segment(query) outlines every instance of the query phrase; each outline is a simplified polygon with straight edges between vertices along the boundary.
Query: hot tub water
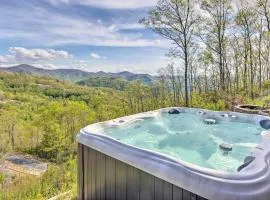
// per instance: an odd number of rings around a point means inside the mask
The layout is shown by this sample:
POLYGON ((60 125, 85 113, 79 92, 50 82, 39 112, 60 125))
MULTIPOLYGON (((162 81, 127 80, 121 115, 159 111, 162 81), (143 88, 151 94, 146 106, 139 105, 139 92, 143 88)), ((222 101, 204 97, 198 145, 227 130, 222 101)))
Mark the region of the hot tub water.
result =
POLYGON ((122 126, 114 127, 104 127, 103 133, 123 143, 144 149, 155 151, 177 159, 204 167, 221 171, 236 172, 238 167, 243 164, 244 159, 249 155, 251 150, 260 142, 262 129, 259 125, 250 123, 226 121, 227 120, 218 120, 216 124, 210 124, 204 123, 204 119, 202 114, 194 113, 185 113, 175 114, 161 113, 157 118, 145 118, 142 120, 136 120, 133 122, 122 126), (232 145, 232 151, 225 151, 219 148, 219 144, 228 144, 232 145))

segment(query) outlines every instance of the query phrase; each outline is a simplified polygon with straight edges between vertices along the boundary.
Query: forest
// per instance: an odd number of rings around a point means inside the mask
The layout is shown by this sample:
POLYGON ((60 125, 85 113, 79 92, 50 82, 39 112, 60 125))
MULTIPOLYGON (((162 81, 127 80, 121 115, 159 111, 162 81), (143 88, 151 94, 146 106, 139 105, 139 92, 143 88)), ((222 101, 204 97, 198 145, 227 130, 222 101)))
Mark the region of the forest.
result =
POLYGON ((177 60, 170 65, 160 70, 160 77, 164 77, 163 82, 169 82, 174 92, 174 102, 179 104, 180 98, 184 98, 186 106, 192 105, 192 93, 210 92, 220 92, 224 94, 239 94, 253 98, 257 97, 267 88, 270 72, 269 64, 270 62, 270 4, 269 0, 256 0, 252 1, 244 0, 237 1, 225 0, 209 0, 203 1, 181 0, 161 0, 153 10, 149 12, 149 16, 141 20, 141 22, 158 34, 171 41, 172 47, 167 55, 177 60))
POLYGON ((231 110, 233 105, 241 103, 255 103, 261 105, 270 100, 269 92, 270 86, 269 78, 270 74, 270 0, 245 1, 215 0, 200 1, 184 0, 160 0, 155 8, 149 12, 148 16, 140 21, 144 25, 167 39, 173 45, 168 54, 172 62, 158 71, 157 79, 150 86, 137 81, 130 82, 119 79, 111 79, 107 77, 101 77, 73 83, 68 81, 62 81, 49 77, 34 76, 20 73, 0 72, 0 161, 7 153, 14 153, 29 154, 49 164, 49 170, 41 177, 18 177, 6 188, 5 183, 5 174, 0 173, 0 199, 47 199, 67 191, 72 191, 72 197, 76 197, 76 184, 77 168, 76 164, 77 150, 76 135, 81 128, 89 124, 135 113, 171 106, 184 106, 205 108, 215 110, 231 110))

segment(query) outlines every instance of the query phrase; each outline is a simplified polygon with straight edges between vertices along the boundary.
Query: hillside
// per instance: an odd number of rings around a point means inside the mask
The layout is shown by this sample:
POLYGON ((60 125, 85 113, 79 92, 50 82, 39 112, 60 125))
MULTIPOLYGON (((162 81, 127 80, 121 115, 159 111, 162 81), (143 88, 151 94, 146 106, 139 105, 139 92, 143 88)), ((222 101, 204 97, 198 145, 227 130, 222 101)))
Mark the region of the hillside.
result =
POLYGON ((17 73, 21 73, 38 76, 50 76, 56 78, 60 80, 68 80, 74 82, 89 78, 89 73, 84 71, 73 69, 57 69, 51 70, 40 68, 35 67, 30 65, 24 64, 6 68, 0 68, 0 71, 4 71, 17 73))
MULTIPOLYGON (((108 88, 93 88, 80 86, 69 82, 60 81, 51 77, 38 77, 26 74, 0 72, 0 175, 0 199, 48 199, 62 192, 72 190, 74 195, 76 192, 76 135, 81 128, 94 122, 111 119, 131 113, 131 111, 123 109, 127 107, 122 99, 124 95, 122 91, 115 90, 108 88), (3 158, 12 153, 23 154, 29 154, 44 162, 49 163, 48 170, 42 177, 26 176, 21 177, 1 171, 1 166, 3 158)), ((40 71, 34 71, 36 74, 40 71)))
POLYGON ((128 81, 132 81, 136 80, 146 84, 152 84, 154 80, 154 77, 148 74, 138 74, 125 71, 117 73, 105 72, 101 71, 97 72, 88 72, 80 70, 74 69, 48 69, 38 68, 30 65, 24 64, 6 68, 0 68, 0 71, 3 71, 28 74, 30 75, 43 76, 50 76, 56 78, 60 80, 66 80, 74 82, 76 82, 89 79, 90 78, 102 77, 117 78, 121 78, 128 81))
POLYGON ((78 82, 76 83, 83 86, 94 87, 101 87, 112 88, 114 89, 123 91, 129 84, 130 82, 122 78, 114 77, 92 77, 78 82))
POLYGON ((92 75, 90 76, 97 77, 105 77, 120 78, 124 79, 128 81, 139 81, 146 84, 152 84, 154 80, 154 77, 148 74, 139 74, 133 73, 126 71, 121 72, 117 73, 112 73, 108 72, 108 73, 101 71, 99 72, 90 74, 92 75))

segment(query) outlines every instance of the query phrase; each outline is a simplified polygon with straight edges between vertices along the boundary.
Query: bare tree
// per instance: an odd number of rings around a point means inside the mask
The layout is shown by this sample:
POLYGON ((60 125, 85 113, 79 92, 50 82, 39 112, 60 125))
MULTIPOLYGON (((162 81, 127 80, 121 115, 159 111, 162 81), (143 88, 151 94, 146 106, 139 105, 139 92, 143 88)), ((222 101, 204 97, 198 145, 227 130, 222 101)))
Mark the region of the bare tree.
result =
POLYGON ((165 38, 169 39, 175 46, 180 53, 181 57, 184 62, 184 76, 185 98, 185 105, 189 107, 189 94, 188 81, 189 61, 190 51, 193 46, 193 42, 195 34, 196 23, 198 22, 199 18, 194 11, 195 11, 192 0, 160 0, 154 10, 150 11, 149 16, 141 21, 143 23, 148 27, 165 38))
POLYGON ((202 9, 206 11, 208 15, 204 21, 205 22, 202 30, 200 36, 202 40, 207 46, 207 47, 217 55, 218 59, 219 76, 220 80, 220 86, 222 90, 226 89, 225 79, 226 73, 225 71, 226 69, 225 65, 226 61, 226 33, 229 22, 229 18, 231 13, 231 0, 206 0, 202 2, 202 9))
POLYGON ((256 17, 256 12, 251 8, 244 6, 244 7, 240 9, 237 15, 236 20, 238 25, 240 26, 243 33, 244 38, 245 42, 245 64, 249 63, 250 70, 249 68, 250 76, 251 96, 253 99, 254 97, 254 79, 255 75, 254 71, 254 58, 252 42, 252 38, 256 31, 256 27, 255 26, 257 18, 256 17), (249 59, 247 62, 247 55, 249 55, 249 59))
POLYGON ((260 12, 263 17, 264 15, 266 25, 269 32, 270 32, 270 1, 268 0, 258 0, 258 7, 260 8, 260 12))

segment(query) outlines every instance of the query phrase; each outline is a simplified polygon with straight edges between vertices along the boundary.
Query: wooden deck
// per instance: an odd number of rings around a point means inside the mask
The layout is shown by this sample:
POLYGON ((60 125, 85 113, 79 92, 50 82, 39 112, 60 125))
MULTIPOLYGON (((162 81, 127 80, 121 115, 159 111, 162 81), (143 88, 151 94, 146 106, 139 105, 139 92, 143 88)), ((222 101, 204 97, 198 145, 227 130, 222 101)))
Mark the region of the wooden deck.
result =
POLYGON ((78 199, 103 200, 103 199, 110 200, 206 200, 206 199, 176 186, 136 168, 90 148, 79 143, 78 148, 78 199))

